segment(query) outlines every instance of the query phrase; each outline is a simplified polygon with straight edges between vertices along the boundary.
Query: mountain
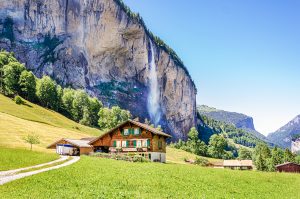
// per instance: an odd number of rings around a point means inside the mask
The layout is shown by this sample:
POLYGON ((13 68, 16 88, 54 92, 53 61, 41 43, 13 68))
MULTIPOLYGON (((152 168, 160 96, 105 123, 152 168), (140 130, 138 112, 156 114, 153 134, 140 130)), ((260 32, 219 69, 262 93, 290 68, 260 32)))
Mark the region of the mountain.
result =
POLYGON ((254 128, 253 118, 246 115, 240 113, 230 112, 222 110, 219 110, 215 108, 204 105, 202 105, 197 107, 198 111, 199 111, 200 115, 204 115, 215 120, 234 125, 237 128, 242 129, 252 134, 258 138, 263 140, 266 141, 266 137, 260 133, 256 131, 255 126, 254 128))
POLYGON ((160 39, 151 33, 140 16, 134 13, 120 0, 20 0, 16 1, 8 0, 0 0, 0 49, 14 52, 15 56, 30 70, 37 76, 49 75, 61 85, 84 89, 91 95, 97 97, 107 106, 119 105, 121 108, 130 110, 134 117, 151 119, 152 123, 162 125, 164 131, 172 135, 174 139, 184 138, 191 127, 196 126, 196 87, 189 73, 183 63, 174 51, 160 39))
POLYGON ((291 144, 292 140, 295 135, 300 134, 300 115, 298 115, 298 116, 276 131, 268 135, 267 138, 274 143, 279 145, 280 146, 286 148, 291 148, 291 144))

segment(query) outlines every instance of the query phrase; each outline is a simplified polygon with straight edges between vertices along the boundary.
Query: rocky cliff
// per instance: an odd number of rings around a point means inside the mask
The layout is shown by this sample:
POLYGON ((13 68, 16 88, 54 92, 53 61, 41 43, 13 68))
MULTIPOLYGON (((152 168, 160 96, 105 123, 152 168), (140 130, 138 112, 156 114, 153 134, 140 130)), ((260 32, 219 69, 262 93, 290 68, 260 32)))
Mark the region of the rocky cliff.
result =
POLYGON ((139 16, 132 13, 118 0, 0 0, 0 48, 15 52, 16 57, 38 76, 49 75, 62 85, 85 89, 92 95, 96 96, 109 106, 118 105, 131 111, 133 115, 141 118, 150 118, 151 110, 147 109, 149 99, 150 65, 156 65, 158 106, 155 111, 159 111, 160 119, 159 123, 163 126, 164 130, 177 138, 185 138, 189 129, 196 125, 196 88, 187 71, 176 54, 163 43, 152 35, 147 29, 139 16))

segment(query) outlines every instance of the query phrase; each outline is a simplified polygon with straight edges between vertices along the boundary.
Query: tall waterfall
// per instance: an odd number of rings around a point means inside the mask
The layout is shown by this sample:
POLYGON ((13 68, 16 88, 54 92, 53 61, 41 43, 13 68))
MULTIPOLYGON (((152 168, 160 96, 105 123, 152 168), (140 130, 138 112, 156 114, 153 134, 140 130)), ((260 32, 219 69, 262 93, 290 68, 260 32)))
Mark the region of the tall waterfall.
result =
POLYGON ((149 112, 151 122, 156 126, 158 125, 161 118, 161 113, 159 101, 160 100, 159 93, 159 88, 158 84, 157 71, 155 61, 153 45, 151 40, 150 39, 151 54, 151 58, 150 62, 148 66, 149 81, 149 85, 148 104, 148 114, 149 112))

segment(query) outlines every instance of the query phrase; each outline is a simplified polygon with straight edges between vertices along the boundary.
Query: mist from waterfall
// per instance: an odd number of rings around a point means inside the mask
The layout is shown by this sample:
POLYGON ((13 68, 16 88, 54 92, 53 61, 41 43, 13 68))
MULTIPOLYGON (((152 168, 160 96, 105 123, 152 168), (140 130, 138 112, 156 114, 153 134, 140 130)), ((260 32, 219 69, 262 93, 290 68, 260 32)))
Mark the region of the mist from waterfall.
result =
POLYGON ((148 111, 150 118, 151 122, 156 126, 158 125, 161 118, 160 105, 159 103, 160 99, 159 94, 159 90, 157 74, 157 70, 155 62, 154 51, 152 42, 150 39, 151 54, 151 58, 150 62, 148 66, 149 81, 149 85, 148 104, 148 111))

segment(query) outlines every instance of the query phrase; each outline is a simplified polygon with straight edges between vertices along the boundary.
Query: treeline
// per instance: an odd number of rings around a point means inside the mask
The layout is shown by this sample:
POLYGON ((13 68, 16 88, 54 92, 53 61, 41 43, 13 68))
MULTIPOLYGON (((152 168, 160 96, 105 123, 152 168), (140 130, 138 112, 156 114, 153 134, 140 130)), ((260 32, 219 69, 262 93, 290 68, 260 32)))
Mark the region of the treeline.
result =
POLYGON ((208 144, 199 139, 199 134, 196 128, 193 127, 188 134, 188 140, 186 141, 182 141, 181 139, 176 143, 171 143, 170 146, 171 147, 184 150, 185 151, 193 153, 197 155, 215 158, 222 159, 232 159, 237 157, 238 155, 238 150, 233 144, 229 143, 224 134, 216 134, 211 136, 209 140, 208 144))
POLYGON ((275 166, 286 162, 292 162, 300 164, 300 156, 292 153, 289 149, 285 149, 285 150, 282 149, 277 147, 271 148, 264 144, 260 144, 255 147, 255 149, 253 153, 253 159, 254 163, 256 166, 257 170, 264 171, 268 171, 270 172, 275 171, 275 166))
POLYGON ((228 135, 226 136, 234 141, 234 143, 242 145, 248 147, 253 148, 257 145, 264 142, 255 136, 245 130, 236 128, 234 125, 227 124, 223 122, 214 120, 206 116, 198 114, 198 118, 201 122, 201 124, 199 127, 199 129, 201 133, 200 138, 206 142, 208 142, 209 138, 213 135, 215 134, 219 134, 224 133, 228 135))
POLYGON ((83 90, 77 90, 70 88, 63 88, 48 76, 44 76, 40 79, 35 76, 31 71, 26 70, 25 66, 19 62, 12 53, 1 51, 0 54, 0 93, 10 97, 15 97, 19 104, 21 102, 18 94, 27 100, 60 113, 71 119, 84 125, 96 127, 103 129, 108 129, 113 127, 124 121, 128 120, 131 116, 130 111, 124 110, 117 106, 110 108, 103 107, 103 103, 96 98, 91 97, 83 90))

